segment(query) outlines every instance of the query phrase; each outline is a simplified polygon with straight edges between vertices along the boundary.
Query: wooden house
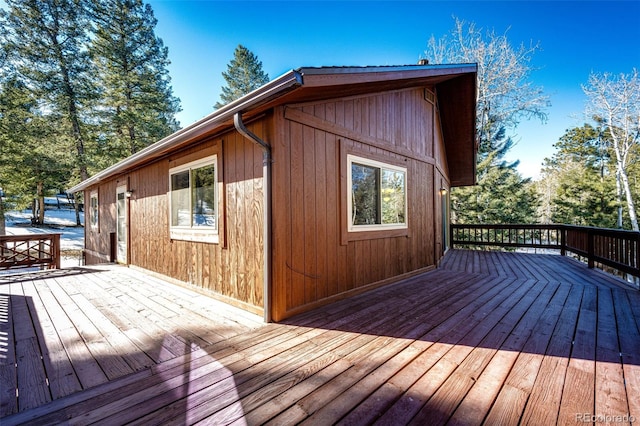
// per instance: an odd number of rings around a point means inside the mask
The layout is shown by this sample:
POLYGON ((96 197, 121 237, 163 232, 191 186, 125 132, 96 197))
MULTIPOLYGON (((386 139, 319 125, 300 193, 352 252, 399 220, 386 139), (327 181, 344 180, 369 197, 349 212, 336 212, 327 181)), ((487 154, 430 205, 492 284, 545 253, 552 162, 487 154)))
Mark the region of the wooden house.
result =
POLYGON ((475 133, 476 66, 472 64, 365 67, 327 67, 293 69, 260 88, 71 188, 69 192, 84 191, 86 209, 85 258, 87 264, 116 261, 198 289, 226 302, 264 316, 265 321, 277 321, 312 308, 435 268, 447 249, 449 187, 475 184, 476 141, 475 133))

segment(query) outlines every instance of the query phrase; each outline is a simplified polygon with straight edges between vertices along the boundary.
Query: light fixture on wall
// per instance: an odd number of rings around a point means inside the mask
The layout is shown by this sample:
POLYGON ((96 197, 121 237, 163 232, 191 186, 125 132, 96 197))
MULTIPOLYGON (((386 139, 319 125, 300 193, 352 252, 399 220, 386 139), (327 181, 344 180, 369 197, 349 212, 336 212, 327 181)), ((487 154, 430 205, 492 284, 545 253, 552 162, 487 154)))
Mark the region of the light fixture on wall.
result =
POLYGON ((131 198, 131 195, 132 197, 134 191, 132 190, 127 190, 125 193, 125 197, 127 198, 131 198))
POLYGON ((440 192, 443 196, 444 195, 448 192, 447 188, 443 187, 440 188, 440 192))

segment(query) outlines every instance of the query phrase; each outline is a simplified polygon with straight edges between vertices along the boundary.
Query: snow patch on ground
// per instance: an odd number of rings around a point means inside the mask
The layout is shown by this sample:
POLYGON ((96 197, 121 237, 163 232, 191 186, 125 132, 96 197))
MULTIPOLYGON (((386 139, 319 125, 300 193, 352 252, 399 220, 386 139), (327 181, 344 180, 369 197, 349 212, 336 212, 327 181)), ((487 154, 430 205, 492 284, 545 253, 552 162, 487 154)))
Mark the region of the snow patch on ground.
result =
MULTIPOLYGON (((31 222, 32 214, 30 210, 14 211, 5 212, 5 218, 6 230, 8 235, 25 235, 43 233, 61 233, 61 249, 62 255, 61 266, 65 267, 78 266, 82 264, 82 251, 84 247, 84 226, 76 226, 75 210, 71 209, 58 209, 54 208, 45 210, 45 226, 32 226, 31 222)), ((81 223, 84 223, 84 213, 80 212, 80 217, 81 223)))

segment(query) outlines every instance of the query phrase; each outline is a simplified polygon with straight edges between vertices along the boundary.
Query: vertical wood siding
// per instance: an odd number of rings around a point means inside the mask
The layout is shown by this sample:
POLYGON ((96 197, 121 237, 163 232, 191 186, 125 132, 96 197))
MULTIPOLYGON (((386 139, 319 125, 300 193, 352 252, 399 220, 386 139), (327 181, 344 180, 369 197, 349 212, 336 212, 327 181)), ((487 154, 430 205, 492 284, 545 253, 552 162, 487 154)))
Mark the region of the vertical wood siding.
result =
POLYGON ((278 134, 274 150, 274 213, 273 282, 274 302, 272 314, 276 320, 378 284, 397 276, 434 267, 442 254, 435 246, 435 238, 441 238, 441 209, 438 185, 446 185, 446 160, 434 105, 425 100, 423 88, 277 108, 274 119, 278 134), (346 171, 341 168, 347 152, 394 164, 400 164, 407 168, 408 208, 408 235, 345 241, 342 215, 346 216, 347 200, 343 199, 346 171))
MULTIPOLYGON (((195 143, 190 148, 118 178, 120 182, 127 182, 134 195, 129 199, 130 264, 191 284, 207 292, 219 295, 222 299, 261 315, 263 307, 263 199, 262 150, 233 131, 203 142, 195 143), (217 194, 224 199, 221 208, 221 244, 215 244, 169 239, 169 168, 218 153, 219 173, 218 178, 224 189, 217 194)), ((88 249, 101 253, 108 253, 108 232, 115 232, 115 180, 100 184, 100 236, 89 232, 86 242, 88 249)), ((249 126, 254 133, 268 140, 270 131, 269 117, 265 117, 249 126)), ((88 263, 98 263, 98 259, 87 259, 88 263)))
POLYGON ((111 245, 110 236, 110 232, 116 232, 116 212, 115 208, 117 180, 113 180, 105 183, 96 188, 91 188, 85 192, 85 219, 90 213, 90 209, 89 202, 91 193, 96 190, 98 194, 98 225, 97 229, 90 226, 87 220, 85 226, 85 263, 90 264, 110 262, 111 245))
MULTIPOLYGON (((433 268, 442 256, 442 221, 440 188, 449 188, 446 151, 437 111, 422 89, 411 89, 363 96, 279 107, 250 126, 253 131, 272 145, 273 153, 272 316, 276 321, 319 305, 389 282, 397 277, 433 268), (346 227, 346 157, 347 153, 407 167, 408 230, 389 234, 348 235, 346 227)), ((109 232, 115 232, 115 193, 117 182, 126 182, 134 194, 129 200, 130 264, 192 284, 225 300, 259 314, 263 308, 263 186, 261 149, 235 132, 231 131, 204 141, 195 141, 188 149, 99 185, 100 233, 87 233, 86 241, 88 252, 109 254, 109 232), (220 245, 169 239, 169 168, 217 153, 221 166, 223 226, 220 245)), ((99 258, 88 258, 88 262, 97 262, 99 258)))

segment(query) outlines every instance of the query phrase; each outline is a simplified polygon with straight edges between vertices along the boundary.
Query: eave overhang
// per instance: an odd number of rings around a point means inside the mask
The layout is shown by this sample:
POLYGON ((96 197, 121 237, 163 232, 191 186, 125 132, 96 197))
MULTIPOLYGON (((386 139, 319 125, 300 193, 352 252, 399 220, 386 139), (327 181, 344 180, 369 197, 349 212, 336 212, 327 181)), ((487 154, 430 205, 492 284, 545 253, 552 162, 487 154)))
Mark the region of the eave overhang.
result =
POLYGON ((476 73, 460 75, 453 79, 448 80, 437 85, 437 93, 444 143, 445 143, 450 183, 452 187, 476 185, 476 162, 477 146, 475 122, 476 118, 476 73))
POLYGON ((192 124, 147 147, 135 154, 111 166, 66 191, 74 193, 163 157, 172 152, 200 141, 205 137, 233 127, 233 116, 237 113, 256 115, 279 105, 407 88, 429 86, 436 87, 441 111, 441 118, 452 186, 474 184, 476 151, 475 134, 475 85, 477 68, 475 64, 456 64, 452 65, 419 65, 399 66, 302 68, 289 71, 261 87, 192 124), (455 114, 456 107, 462 108, 463 114, 455 114))

